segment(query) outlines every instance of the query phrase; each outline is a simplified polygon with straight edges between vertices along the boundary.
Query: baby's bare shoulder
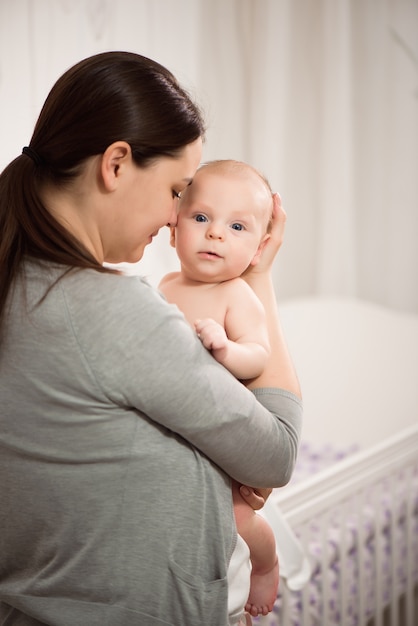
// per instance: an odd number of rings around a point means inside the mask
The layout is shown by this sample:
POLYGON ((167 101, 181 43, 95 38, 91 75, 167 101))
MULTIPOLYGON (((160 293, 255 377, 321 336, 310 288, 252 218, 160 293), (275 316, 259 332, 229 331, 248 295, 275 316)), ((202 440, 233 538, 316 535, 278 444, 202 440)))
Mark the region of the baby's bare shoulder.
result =
POLYGON ((254 293, 250 286, 240 277, 238 277, 219 284, 220 288, 225 290, 231 295, 237 297, 255 297, 254 293))
POLYGON ((262 304, 258 297, 247 283, 246 281, 239 277, 230 281, 229 280, 230 285, 225 285, 225 289, 227 289, 224 294, 224 300, 228 302, 228 312, 239 312, 245 310, 247 315, 252 311, 256 315, 264 315, 264 309, 262 304))
POLYGON ((160 288, 166 286, 166 285, 171 283, 176 280, 180 276, 180 272, 171 272, 167 274, 160 280, 159 287, 160 288))

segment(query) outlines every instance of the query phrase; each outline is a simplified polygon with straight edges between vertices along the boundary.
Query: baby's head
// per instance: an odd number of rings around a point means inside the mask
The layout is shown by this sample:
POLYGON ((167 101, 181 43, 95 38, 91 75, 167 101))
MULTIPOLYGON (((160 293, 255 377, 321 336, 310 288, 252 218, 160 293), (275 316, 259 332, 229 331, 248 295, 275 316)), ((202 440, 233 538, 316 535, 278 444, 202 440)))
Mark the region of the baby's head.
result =
POLYGON ((209 162, 201 166, 196 173, 190 186, 183 192, 179 205, 177 226, 172 228, 171 243, 176 247, 184 272, 187 264, 189 275, 201 268, 200 280, 226 280, 241 275, 249 266, 258 263, 262 249, 270 236, 273 202, 273 194, 267 181, 257 170, 245 163, 233 160, 220 160, 209 162), (207 271, 207 278, 203 277, 207 271))
MULTIPOLYGON (((222 193, 222 183, 227 183, 234 184, 246 193, 248 201, 251 205, 251 209, 255 218, 263 224, 263 234, 270 232, 271 228, 273 201, 273 193, 267 178, 252 166, 244 162, 231 159, 215 160, 207 162, 200 166, 194 177, 193 182, 203 180, 207 176, 214 176, 218 178, 220 190, 222 193)), ((243 210, 248 208, 247 206, 243 206, 243 210)))

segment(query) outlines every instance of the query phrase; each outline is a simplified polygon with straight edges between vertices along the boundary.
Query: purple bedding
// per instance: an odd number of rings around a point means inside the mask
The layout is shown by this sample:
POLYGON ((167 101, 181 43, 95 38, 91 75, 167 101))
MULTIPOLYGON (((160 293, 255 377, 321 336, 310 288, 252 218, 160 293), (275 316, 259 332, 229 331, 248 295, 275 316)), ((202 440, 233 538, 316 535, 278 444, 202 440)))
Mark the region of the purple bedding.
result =
MULTIPOLYGON (((380 482, 375 493, 366 494, 358 510, 349 502, 341 509, 331 512, 325 526, 320 520, 313 519, 308 530, 307 550, 312 568, 311 579, 302 591, 290 591, 285 587, 285 599, 283 595, 284 581, 282 581, 273 612, 264 618, 252 619, 255 626, 301 626, 304 612, 309 612, 309 626, 323 626, 325 611, 331 626, 357 626, 360 622, 360 580, 363 593, 364 614, 369 617, 373 616, 377 605, 384 606, 388 603, 395 589, 398 595, 402 594, 405 587, 407 560, 407 551, 411 551, 413 568, 413 579, 418 582, 418 475, 413 476, 413 494, 411 527, 409 532, 413 544, 408 546, 408 535, 405 484, 401 473, 397 478, 396 489, 380 482), (380 597, 376 597, 376 578, 381 580, 380 597), (287 620, 283 619, 283 602, 288 606, 287 620), (377 549, 380 555, 379 567, 376 563, 377 549), (325 604, 324 597, 329 598, 325 604)), ((316 450, 307 444, 302 444, 296 468, 291 482, 296 483, 335 463, 356 451, 355 447, 337 450, 328 445, 316 450)))

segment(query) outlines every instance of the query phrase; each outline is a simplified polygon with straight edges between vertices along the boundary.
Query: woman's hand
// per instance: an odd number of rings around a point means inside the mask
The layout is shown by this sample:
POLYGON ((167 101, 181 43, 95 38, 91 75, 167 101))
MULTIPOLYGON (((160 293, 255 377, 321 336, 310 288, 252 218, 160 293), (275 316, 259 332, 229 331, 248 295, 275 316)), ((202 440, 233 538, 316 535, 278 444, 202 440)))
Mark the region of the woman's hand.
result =
POLYGON ((263 372, 255 379, 245 382, 249 389, 274 387, 286 390, 300 397, 301 393, 298 379, 284 337, 278 313, 275 292, 275 287, 272 276, 272 266, 277 253, 283 241, 286 222, 286 214, 281 204, 281 200, 279 194, 273 194, 272 224, 270 236, 263 249, 258 264, 247 269, 242 276, 260 300, 265 310, 267 327, 271 350, 268 360, 263 372))
POLYGON ((250 506, 254 510, 259 510, 264 506, 265 502, 273 490, 270 488, 255 488, 249 487, 245 485, 240 485, 239 490, 242 497, 250 506))
POLYGON ((281 199, 278 193, 274 193, 273 199, 272 222, 270 236, 266 241, 259 260, 257 264, 248 268, 243 274, 242 277, 250 282, 252 275, 270 272, 276 256, 282 244, 284 238, 284 234, 287 216, 285 211, 282 206, 281 199))

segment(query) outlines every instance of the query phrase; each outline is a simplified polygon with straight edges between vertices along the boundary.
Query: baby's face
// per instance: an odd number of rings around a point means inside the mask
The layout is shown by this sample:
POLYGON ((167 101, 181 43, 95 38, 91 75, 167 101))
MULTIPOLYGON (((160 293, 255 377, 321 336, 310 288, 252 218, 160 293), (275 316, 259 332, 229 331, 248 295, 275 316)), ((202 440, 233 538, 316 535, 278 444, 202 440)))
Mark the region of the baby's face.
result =
POLYGON ((272 197, 262 180, 255 174, 215 171, 208 167, 197 172, 190 187, 187 188, 180 203, 178 218, 172 241, 175 246, 183 268, 191 278, 208 282, 217 282, 230 279, 241 275, 249 265, 257 262, 263 243, 270 236, 266 234, 272 206, 272 197))

